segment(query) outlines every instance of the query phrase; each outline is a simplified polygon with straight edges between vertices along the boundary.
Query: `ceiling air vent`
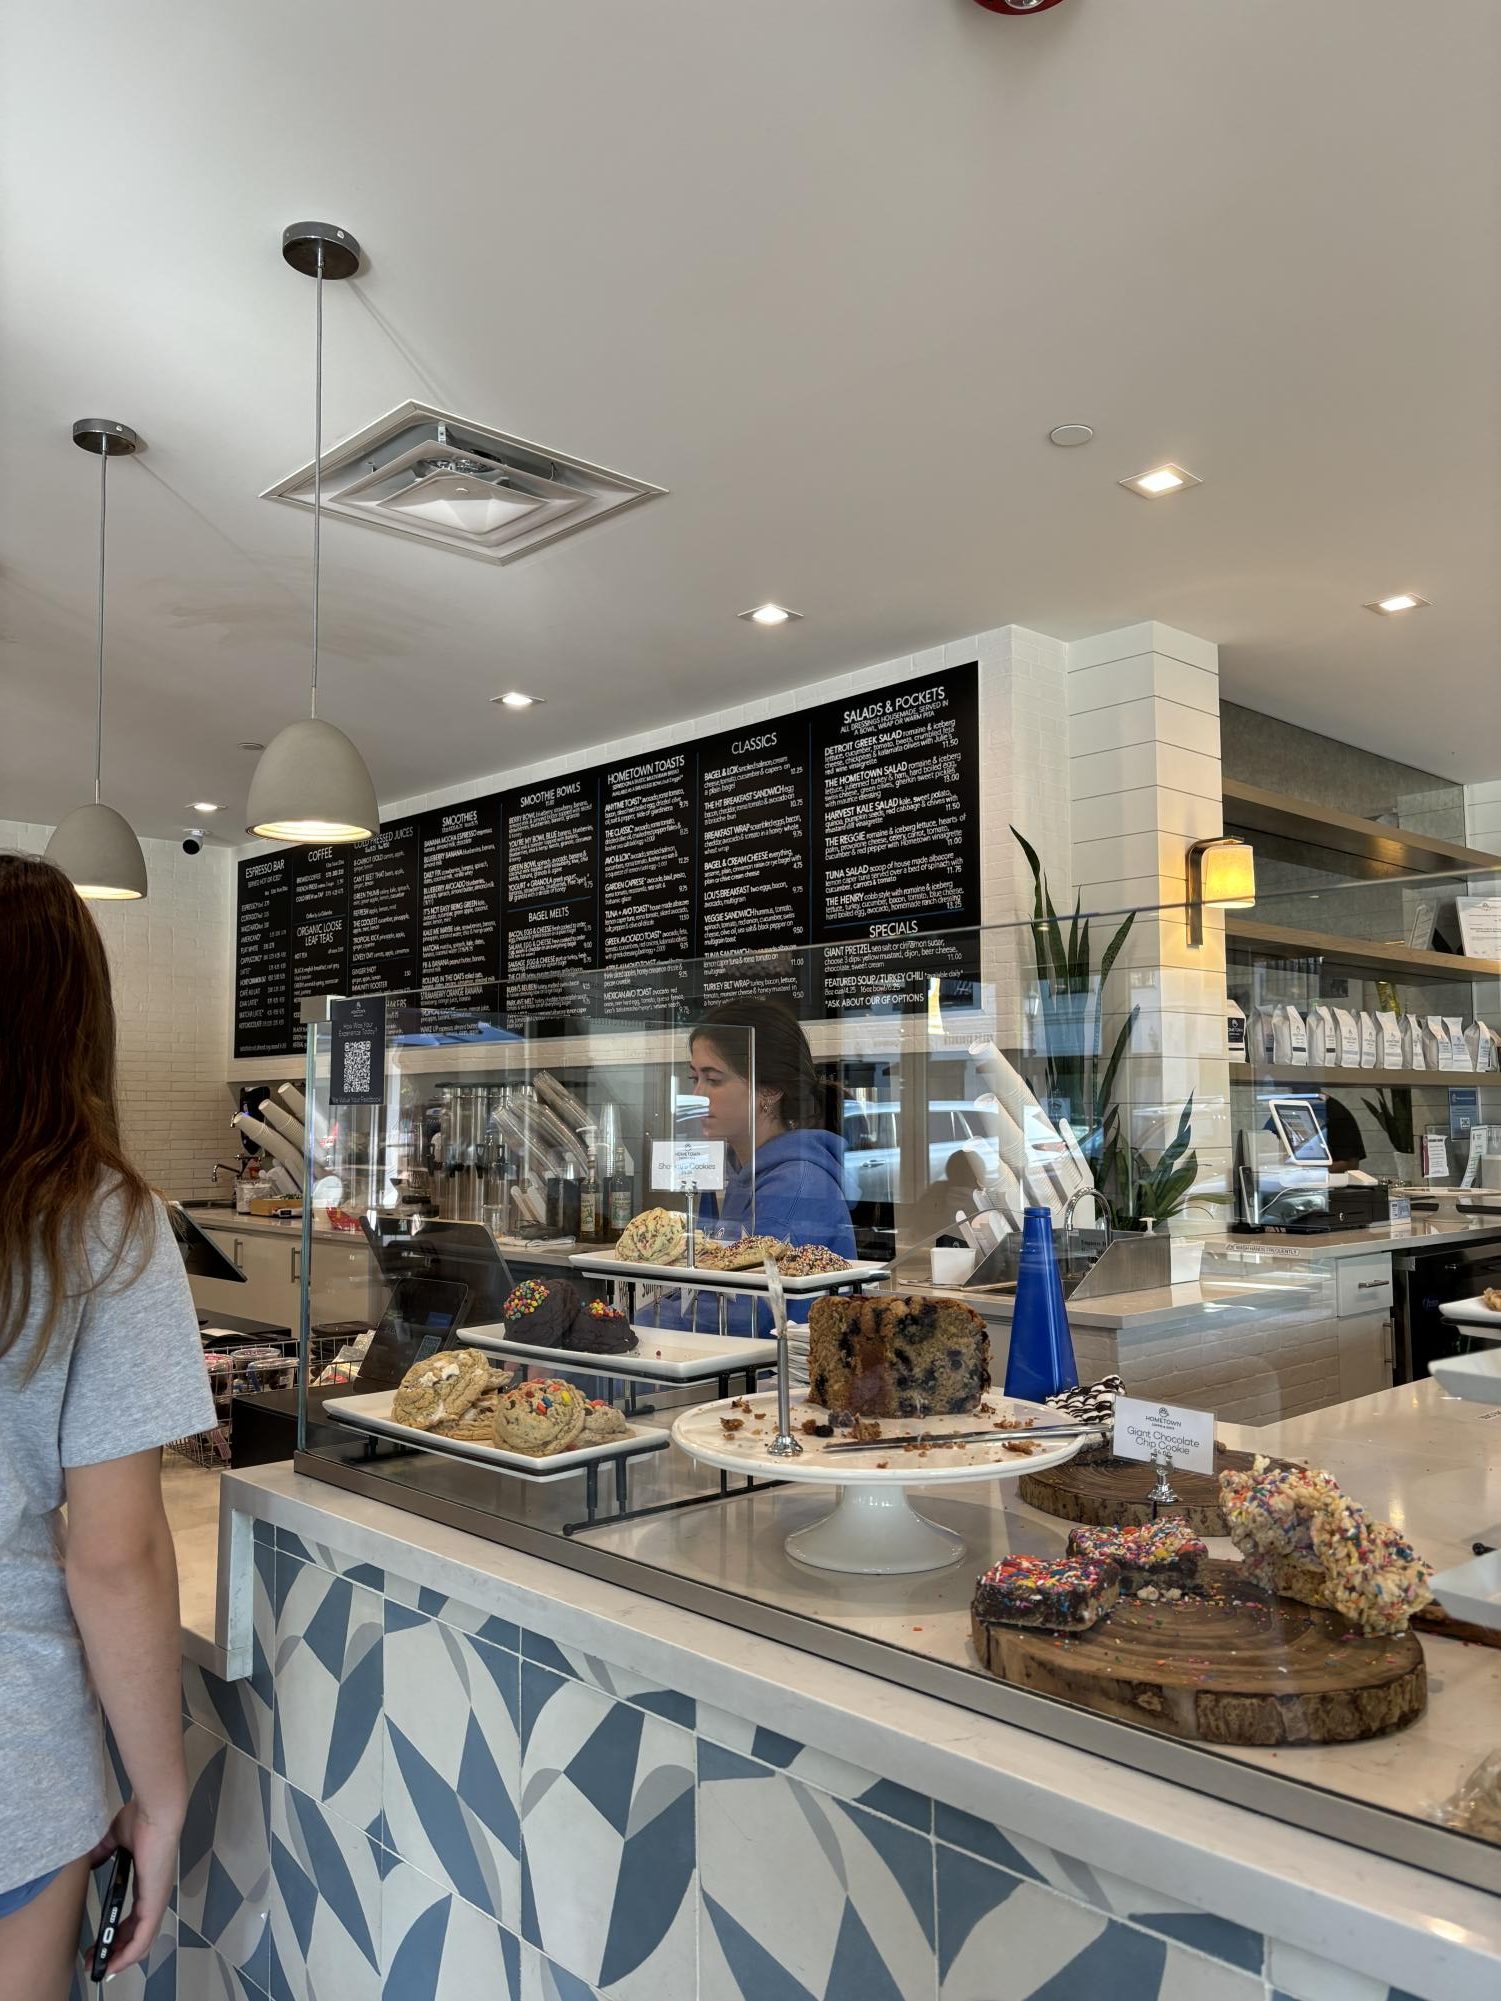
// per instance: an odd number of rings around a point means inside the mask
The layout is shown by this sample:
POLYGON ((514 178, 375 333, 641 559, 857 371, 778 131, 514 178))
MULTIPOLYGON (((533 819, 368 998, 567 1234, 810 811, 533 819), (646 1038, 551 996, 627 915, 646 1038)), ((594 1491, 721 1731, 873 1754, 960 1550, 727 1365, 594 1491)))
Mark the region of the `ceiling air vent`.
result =
MULTIPOLYGON (((322 461, 322 508, 325 513, 497 562, 510 562, 559 537, 572 533, 666 491, 415 402, 406 402, 362 432, 329 449, 322 461)), ((262 497, 312 507, 314 469, 311 462, 266 490, 262 497)))

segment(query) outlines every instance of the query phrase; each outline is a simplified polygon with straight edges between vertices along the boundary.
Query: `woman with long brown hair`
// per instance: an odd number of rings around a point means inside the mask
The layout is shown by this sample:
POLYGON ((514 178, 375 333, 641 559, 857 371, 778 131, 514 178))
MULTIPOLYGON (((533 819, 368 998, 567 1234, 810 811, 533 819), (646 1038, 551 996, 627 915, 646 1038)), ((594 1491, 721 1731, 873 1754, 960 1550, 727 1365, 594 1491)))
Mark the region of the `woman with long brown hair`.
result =
POLYGON ((89 1866, 122 1845, 134 1855, 134 1893, 110 1965, 116 1972, 146 1956, 169 1901, 186 1794, 181 1725, 179 1620, 175 1558, 160 1487, 160 1447, 171 1438, 210 1428, 214 1417, 186 1278, 166 1213, 121 1150, 115 1096, 115 1022, 106 954, 92 917, 63 873, 37 858, 0 854, 0 2001, 61 2001, 69 1989, 89 1866), (111 1825, 106 1804, 99 1715, 102 1706, 133 1793, 111 1825))

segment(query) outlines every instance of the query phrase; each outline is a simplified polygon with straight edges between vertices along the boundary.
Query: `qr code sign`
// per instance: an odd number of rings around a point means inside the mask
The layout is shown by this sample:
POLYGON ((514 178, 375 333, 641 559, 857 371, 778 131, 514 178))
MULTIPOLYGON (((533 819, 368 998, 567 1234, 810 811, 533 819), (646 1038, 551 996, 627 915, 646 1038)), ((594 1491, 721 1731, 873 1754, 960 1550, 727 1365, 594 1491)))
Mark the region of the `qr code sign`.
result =
POLYGON ((366 1094, 370 1088, 372 1042, 369 1038, 348 1041, 343 1047, 344 1091, 351 1094, 366 1094))

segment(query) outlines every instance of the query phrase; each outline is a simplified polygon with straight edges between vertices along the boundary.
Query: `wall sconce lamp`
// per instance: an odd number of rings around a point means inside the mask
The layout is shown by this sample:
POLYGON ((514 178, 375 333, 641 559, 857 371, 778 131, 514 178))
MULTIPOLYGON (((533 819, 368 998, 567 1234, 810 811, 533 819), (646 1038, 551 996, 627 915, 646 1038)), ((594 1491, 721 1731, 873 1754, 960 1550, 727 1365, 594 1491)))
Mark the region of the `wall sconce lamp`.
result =
POLYGON ((1256 901, 1254 852, 1249 844, 1233 836, 1195 842, 1187 852, 1188 943, 1195 948, 1204 943, 1204 911, 1207 905, 1222 909, 1251 908, 1256 901))

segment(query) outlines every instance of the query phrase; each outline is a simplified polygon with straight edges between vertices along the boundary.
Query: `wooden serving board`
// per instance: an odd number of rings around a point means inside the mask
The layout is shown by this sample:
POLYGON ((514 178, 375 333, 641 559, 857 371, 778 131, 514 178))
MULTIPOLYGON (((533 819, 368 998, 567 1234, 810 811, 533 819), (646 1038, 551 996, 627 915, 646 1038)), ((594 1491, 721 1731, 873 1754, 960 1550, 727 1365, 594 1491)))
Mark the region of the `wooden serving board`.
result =
POLYGON ((1427 1635, 1454 1639, 1469 1644, 1501 1648, 1501 1629, 1481 1626, 1454 1618, 1434 1601, 1413 1616, 1412 1623, 1427 1635))
POLYGON ((1131 1526, 1158 1518, 1181 1519, 1200 1537, 1223 1537, 1229 1532, 1218 1503, 1218 1474, 1227 1470, 1249 1470, 1254 1456, 1216 1444, 1214 1476, 1173 1470, 1169 1476, 1180 1503, 1155 1511, 1147 1497, 1156 1481, 1155 1469, 1148 1463, 1111 1460, 1089 1463, 1076 1459, 1047 1470, 1023 1476, 1019 1483, 1019 1499, 1047 1514, 1071 1522, 1093 1526, 1131 1526))
POLYGON ((1209 1596, 1163 1605, 1122 1598, 1108 1616, 1084 1634, 1065 1635, 971 1621, 975 1647, 984 1668, 1001 1680, 1181 1738, 1239 1746, 1294 1746, 1355 1741, 1397 1730, 1423 1713, 1427 1694, 1423 1649, 1411 1634, 1393 1638, 1351 1637, 1353 1629, 1335 1612, 1269 1596, 1245 1578, 1237 1564, 1208 1565, 1209 1596))

